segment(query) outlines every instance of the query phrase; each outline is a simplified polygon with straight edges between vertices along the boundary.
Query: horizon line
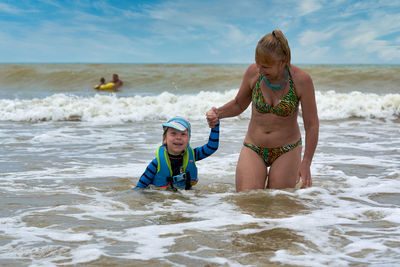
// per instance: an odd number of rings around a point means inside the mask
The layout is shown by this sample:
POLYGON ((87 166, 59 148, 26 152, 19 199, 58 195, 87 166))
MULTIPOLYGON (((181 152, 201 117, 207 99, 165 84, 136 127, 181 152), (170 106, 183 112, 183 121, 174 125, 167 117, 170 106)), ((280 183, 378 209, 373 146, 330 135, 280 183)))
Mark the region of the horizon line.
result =
MULTIPOLYGON (((195 63, 191 63, 187 62, 183 63, 179 63, 155 62, 150 63, 150 62, 145 63, 135 62, 52 62, 49 61, 45 62, 0 62, 0 64, 64 64, 68 65, 69 64, 74 65, 72 64, 105 65, 249 65, 255 63, 195 63)), ((400 63, 396 64, 397 63, 296 63, 291 65, 308 66, 328 66, 326 65, 333 66, 400 66, 400 63)))

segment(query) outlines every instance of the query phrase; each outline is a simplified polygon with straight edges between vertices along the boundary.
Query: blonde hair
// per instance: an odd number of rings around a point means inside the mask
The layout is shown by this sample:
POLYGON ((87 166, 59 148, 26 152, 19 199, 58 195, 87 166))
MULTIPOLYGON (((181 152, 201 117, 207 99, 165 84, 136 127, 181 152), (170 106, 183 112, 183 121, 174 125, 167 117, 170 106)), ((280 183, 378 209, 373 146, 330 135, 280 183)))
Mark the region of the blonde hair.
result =
POLYGON ((256 48, 255 55, 256 62, 261 62, 274 63, 272 57, 271 59, 271 54, 275 54, 281 59, 286 59, 287 66, 290 67, 291 55, 290 48, 287 40, 283 33, 279 30, 275 30, 270 33, 263 36, 259 41, 256 48))

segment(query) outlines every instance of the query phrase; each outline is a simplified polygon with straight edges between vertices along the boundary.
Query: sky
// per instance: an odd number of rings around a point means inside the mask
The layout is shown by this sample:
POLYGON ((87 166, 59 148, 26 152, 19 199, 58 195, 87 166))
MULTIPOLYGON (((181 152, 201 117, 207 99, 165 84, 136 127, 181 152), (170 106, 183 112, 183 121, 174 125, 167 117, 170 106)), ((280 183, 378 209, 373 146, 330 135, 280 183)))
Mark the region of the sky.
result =
POLYGON ((126 0, 110 1, 66 0, 8 1, 0 0, 0 63, 171 63, 220 64, 246 64, 254 62, 254 51, 258 41, 262 36, 279 28, 288 39, 291 50, 293 64, 400 64, 400 1, 396 0, 286 0, 158 0, 154 1, 126 0))

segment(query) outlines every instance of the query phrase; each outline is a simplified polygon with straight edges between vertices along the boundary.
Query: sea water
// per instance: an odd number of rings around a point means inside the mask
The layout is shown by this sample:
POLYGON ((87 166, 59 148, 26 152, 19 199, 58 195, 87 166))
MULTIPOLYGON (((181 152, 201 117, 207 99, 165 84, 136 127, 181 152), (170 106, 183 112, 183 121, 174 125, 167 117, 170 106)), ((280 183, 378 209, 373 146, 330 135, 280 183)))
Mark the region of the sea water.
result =
MULTIPOLYGON (((250 118, 250 108, 239 116, 221 121, 220 148, 210 157, 198 162, 199 181, 194 190, 174 192, 149 190, 141 192, 131 190, 154 156, 162 138, 162 123, 176 115, 185 116, 192 124, 191 146, 200 146, 207 142, 209 132, 204 113, 213 106, 220 106, 236 96, 246 65, 138 65, 80 64, 1 64, 0 72, 0 266, 60 266, 64 265, 91 266, 373 266, 392 266, 400 264, 400 130, 400 66, 300 66, 313 77, 320 122, 320 135, 312 166, 313 187, 305 189, 265 190, 236 193, 234 181, 236 164, 250 118), (92 89, 102 75, 108 80, 117 72, 125 85, 116 93, 99 92, 92 89)), ((303 128, 301 111, 298 120, 303 128)))

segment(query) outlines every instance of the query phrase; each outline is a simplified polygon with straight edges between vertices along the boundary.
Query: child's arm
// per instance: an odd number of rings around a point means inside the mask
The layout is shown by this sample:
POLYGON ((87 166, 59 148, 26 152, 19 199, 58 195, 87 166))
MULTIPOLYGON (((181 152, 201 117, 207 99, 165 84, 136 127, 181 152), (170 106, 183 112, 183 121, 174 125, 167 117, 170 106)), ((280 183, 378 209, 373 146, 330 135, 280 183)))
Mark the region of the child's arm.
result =
POLYGON ((145 188, 150 184, 152 183, 156 173, 157 173, 157 166, 158 166, 157 162, 157 158, 155 158, 151 161, 153 162, 150 162, 145 171, 140 178, 136 186, 136 188, 145 188))
POLYGON ((195 160, 201 160, 209 156, 215 152, 218 148, 219 144, 219 120, 218 123, 215 127, 211 129, 209 138, 208 143, 200 147, 198 147, 194 149, 195 155, 195 160))

